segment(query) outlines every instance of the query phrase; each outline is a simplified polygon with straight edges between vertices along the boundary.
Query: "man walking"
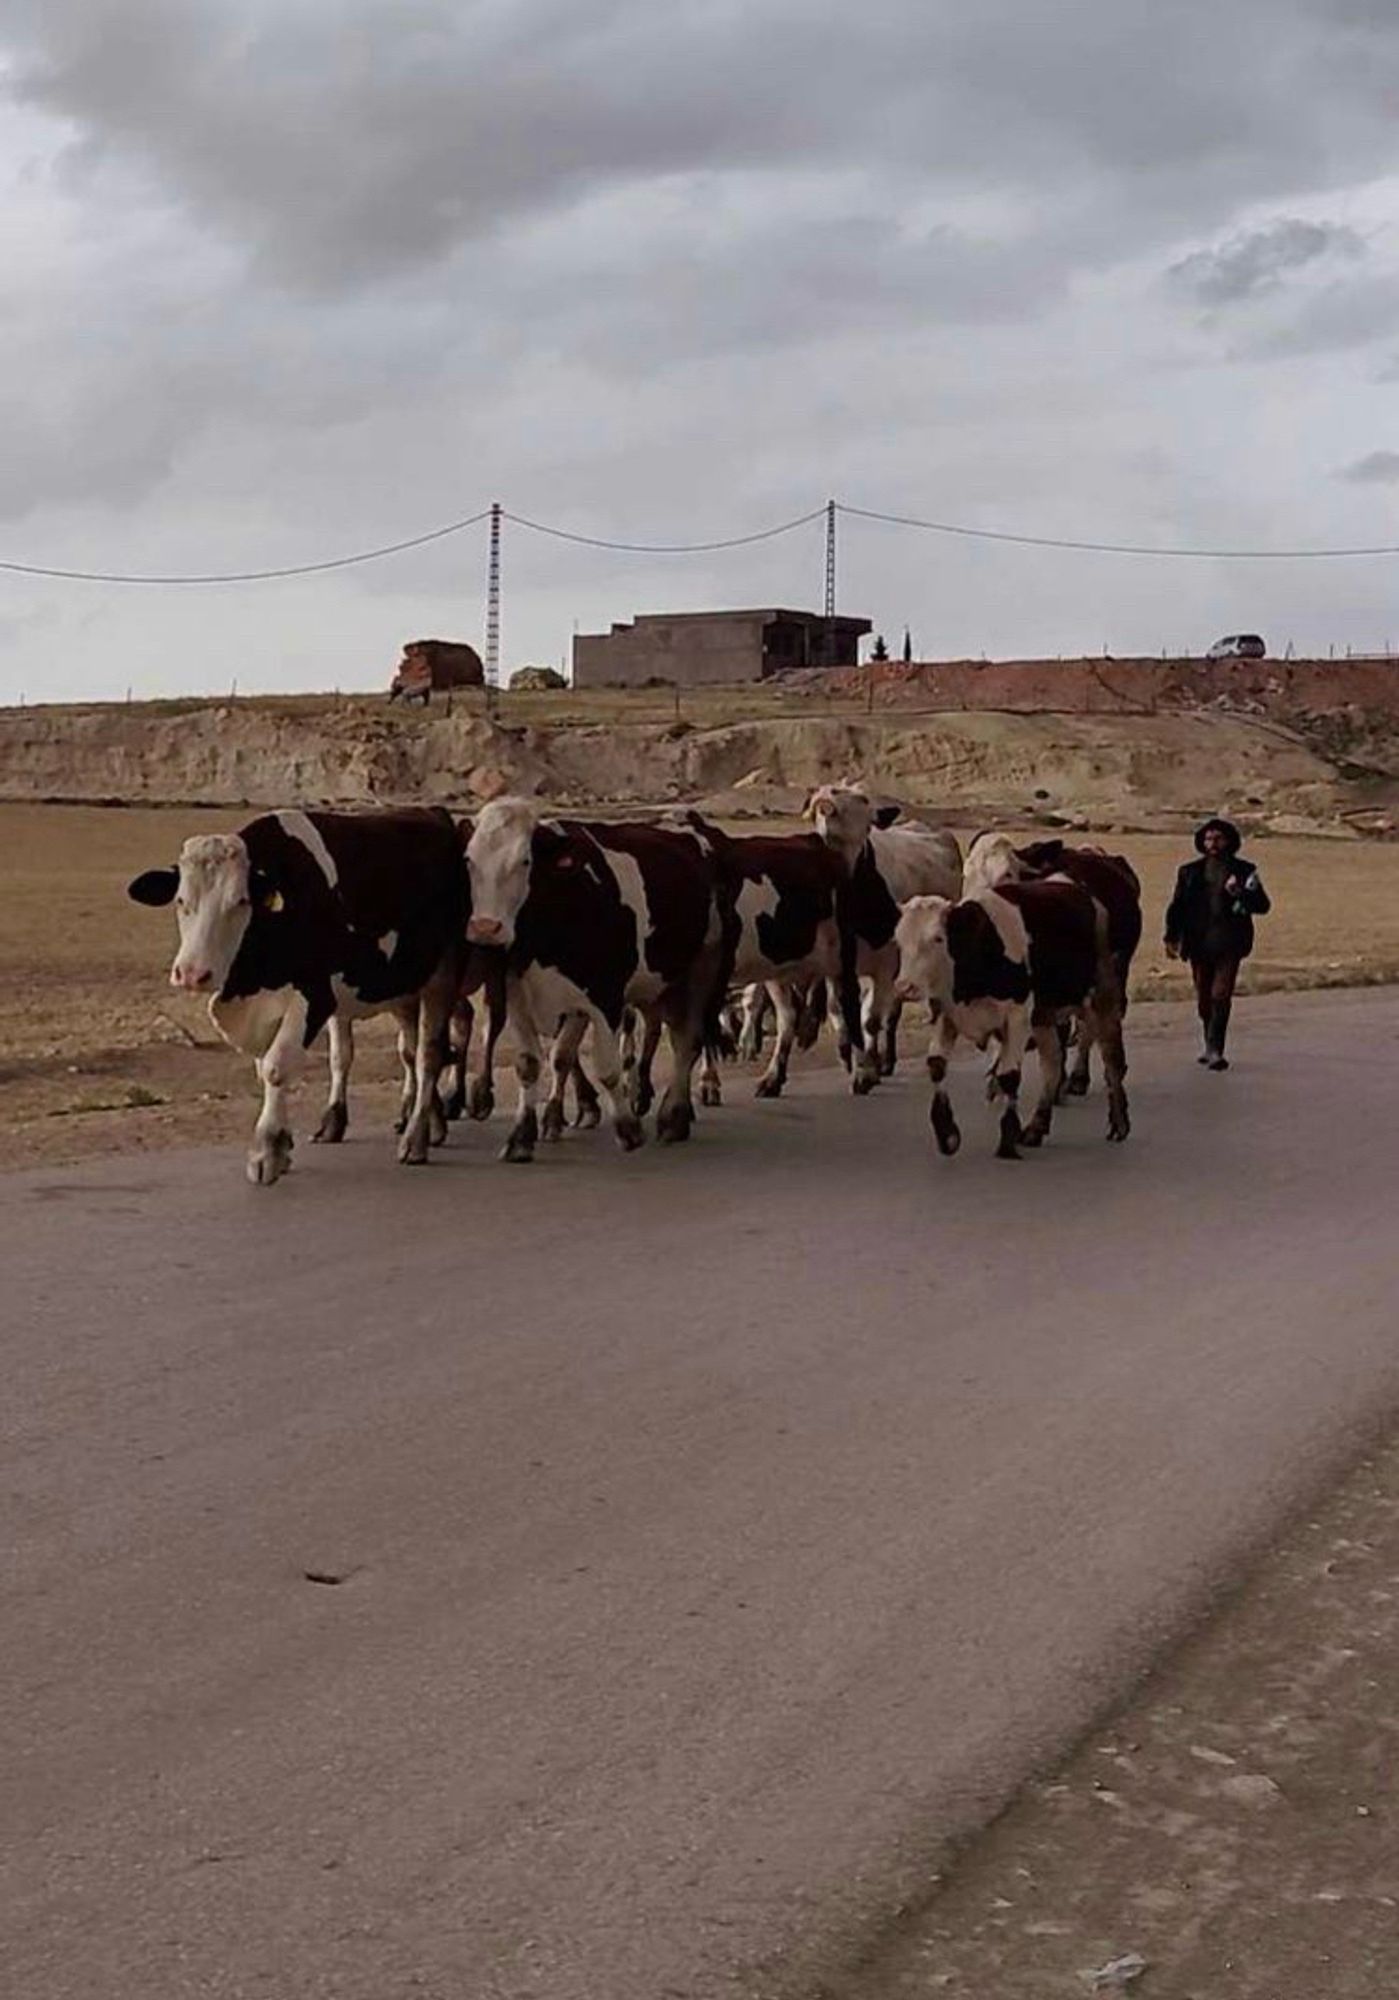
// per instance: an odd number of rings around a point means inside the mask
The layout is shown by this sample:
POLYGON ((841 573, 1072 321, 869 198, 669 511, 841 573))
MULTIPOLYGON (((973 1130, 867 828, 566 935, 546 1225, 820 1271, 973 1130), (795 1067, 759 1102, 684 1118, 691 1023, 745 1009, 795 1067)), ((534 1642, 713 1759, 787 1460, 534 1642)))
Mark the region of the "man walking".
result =
POLYGON ((1241 855, 1242 837, 1237 827, 1222 818, 1211 818, 1196 831, 1194 843, 1200 858, 1181 867, 1165 921, 1165 946, 1169 958, 1184 958, 1191 967, 1205 1044, 1199 1062, 1215 1072, 1229 1068, 1225 1052, 1232 1002, 1239 966, 1254 948, 1254 917, 1268 914, 1271 904, 1255 866, 1241 855))

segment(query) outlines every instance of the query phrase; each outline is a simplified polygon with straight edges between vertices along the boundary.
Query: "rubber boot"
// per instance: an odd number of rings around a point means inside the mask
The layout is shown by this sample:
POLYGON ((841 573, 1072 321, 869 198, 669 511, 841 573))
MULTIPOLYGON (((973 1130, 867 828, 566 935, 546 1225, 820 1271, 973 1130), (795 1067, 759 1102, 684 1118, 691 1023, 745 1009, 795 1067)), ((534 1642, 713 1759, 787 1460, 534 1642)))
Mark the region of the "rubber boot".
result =
POLYGON ((1225 1052, 1231 1008, 1230 1002, 1218 1002, 1212 1007, 1207 1035, 1208 1067, 1214 1071, 1226 1071, 1229 1066, 1225 1052))

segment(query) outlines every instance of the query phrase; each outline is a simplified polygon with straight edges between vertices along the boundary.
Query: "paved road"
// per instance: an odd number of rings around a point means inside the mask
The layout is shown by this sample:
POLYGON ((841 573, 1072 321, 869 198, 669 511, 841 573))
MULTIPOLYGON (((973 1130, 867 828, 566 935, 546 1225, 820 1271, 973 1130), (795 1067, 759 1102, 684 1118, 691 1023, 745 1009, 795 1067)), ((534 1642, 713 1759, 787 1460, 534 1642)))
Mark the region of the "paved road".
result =
POLYGON ((692 2000, 764 1985, 754 1966, 800 1967, 927 1875, 942 1836, 977 1821, 1112 1694, 1394 1401, 1399 996, 1378 992, 1245 1007, 1229 1078, 1194 1070, 1179 1015, 1138 1016, 1132 1145, 1101 1144, 1099 1104, 1069 1112, 1051 1151, 1016 1167, 993 1161, 974 1071, 960 1077, 970 1142, 955 1163, 931 1158, 916 1075, 861 1103, 806 1075, 781 1106, 737 1104, 707 1118, 691 1149, 626 1157, 580 1136, 527 1171, 502 1168, 474 1129, 422 1174, 392 1168, 379 1135, 313 1154, 277 1189, 249 1190, 228 1151, 133 1158, 0 1180, 7 1569, 0 1709, 8 1854, 0 1988, 28 2000, 170 2000, 182 1995, 359 2000, 692 2000))

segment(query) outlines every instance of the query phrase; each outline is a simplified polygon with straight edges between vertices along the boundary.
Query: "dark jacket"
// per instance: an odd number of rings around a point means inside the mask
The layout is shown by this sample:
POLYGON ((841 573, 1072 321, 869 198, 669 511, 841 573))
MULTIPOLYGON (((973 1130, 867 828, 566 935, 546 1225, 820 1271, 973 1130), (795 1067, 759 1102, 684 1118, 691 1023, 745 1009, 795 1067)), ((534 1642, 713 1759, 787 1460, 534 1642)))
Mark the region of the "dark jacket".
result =
POLYGON ((1178 947, 1187 959, 1232 957, 1242 960, 1251 953, 1254 943, 1253 917, 1267 914, 1272 906, 1254 864, 1238 852, 1224 857, 1227 873, 1240 881, 1242 892, 1226 901, 1222 912, 1213 911, 1205 858, 1181 866, 1165 920, 1165 942, 1178 947))

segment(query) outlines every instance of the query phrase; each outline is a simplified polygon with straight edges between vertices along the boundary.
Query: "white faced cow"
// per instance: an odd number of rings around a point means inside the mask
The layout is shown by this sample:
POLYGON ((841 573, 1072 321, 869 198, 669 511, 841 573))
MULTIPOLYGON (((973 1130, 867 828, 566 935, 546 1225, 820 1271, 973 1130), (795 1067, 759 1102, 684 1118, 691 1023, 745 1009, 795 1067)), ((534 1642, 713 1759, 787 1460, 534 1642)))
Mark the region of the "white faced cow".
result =
POLYGON ((690 833, 671 827, 548 819, 526 800, 506 798, 490 802, 479 814, 467 850, 471 903, 467 939, 480 953, 503 955, 520 1093, 518 1111, 502 1157, 516 1162, 532 1159, 539 1130, 540 1036, 555 1036, 556 1092, 574 1061, 585 1025, 590 1026, 597 1078, 620 1144, 629 1150, 642 1142, 641 1120, 623 1092, 619 1036, 627 1006, 658 1010, 669 1031, 674 1071, 657 1117, 657 1135, 668 1142, 688 1139, 694 1116, 690 1085, 694 1064, 722 1000, 723 924, 712 856, 690 833))
POLYGON ((344 1136, 353 1020, 391 1008, 413 1035, 415 1089, 399 1150, 400 1161, 420 1164, 445 1131, 435 1081, 445 1059, 448 1020, 460 985, 466 911, 466 881, 459 832, 445 810, 403 810, 361 814, 284 811, 258 817, 236 833, 187 839, 177 866, 148 870, 128 885, 131 898, 147 905, 175 905, 180 940, 169 979, 179 989, 208 995, 211 1020, 230 1045, 255 1059, 264 1094, 247 1171, 252 1182, 270 1185, 289 1169, 293 1152, 287 1096, 320 1029, 331 1030, 331 1095, 315 1138, 333 1143, 344 1136))
POLYGON ((848 879, 842 893, 845 916, 858 942, 857 969, 864 986, 863 1020, 864 1046, 853 1066, 849 1042, 840 1031, 839 1013, 831 1009, 842 1060, 851 1071, 853 1091, 862 1095, 897 1067, 897 1023, 902 1006, 897 997, 899 954, 895 936, 900 907, 915 895, 934 895, 956 900, 963 891, 962 853, 954 834, 902 819, 897 805, 876 808, 863 788, 841 785, 821 786, 810 795, 805 808, 823 842, 842 859, 848 879))
POLYGON ((940 1151, 952 1155, 960 1144, 960 1133, 946 1087, 948 1060, 962 1035, 982 1050, 998 1042, 992 1080, 993 1098, 1001 1103, 999 1156, 1016 1159, 1020 1145, 1035 1146, 1049 1134, 1063 1066, 1060 1026, 1083 1012, 1091 1019, 1103 1056, 1109 1096, 1108 1139, 1124 1140, 1130 1129, 1126 1092, 1120 989, 1100 909, 1083 889, 1069 881, 1003 882, 954 903, 942 898, 914 898, 905 906, 898 925, 902 985, 908 994, 925 999, 937 1015, 928 1062, 934 1089, 930 1115, 940 1151), (1018 1109, 1021 1065, 1031 1038, 1041 1059, 1041 1094, 1030 1123, 1022 1129, 1018 1109))

